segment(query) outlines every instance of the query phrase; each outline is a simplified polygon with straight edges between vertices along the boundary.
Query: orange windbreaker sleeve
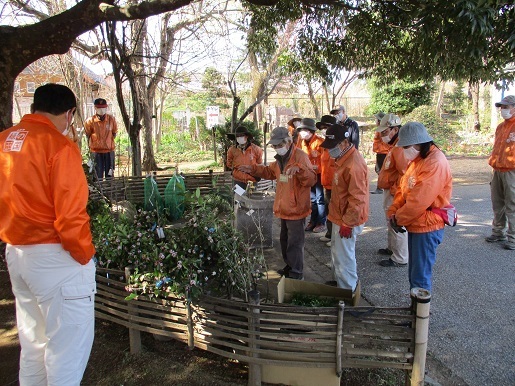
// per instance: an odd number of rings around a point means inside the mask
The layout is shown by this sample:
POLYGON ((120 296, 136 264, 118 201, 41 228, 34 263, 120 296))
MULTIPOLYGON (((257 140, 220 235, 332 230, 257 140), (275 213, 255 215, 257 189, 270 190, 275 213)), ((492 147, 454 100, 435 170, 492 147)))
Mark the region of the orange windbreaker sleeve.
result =
POLYGON ((231 146, 228 151, 227 156, 227 167, 232 169, 232 174, 234 179, 238 181, 245 182, 251 181, 255 182, 257 180, 251 175, 243 172, 237 169, 240 165, 254 165, 263 163, 263 151, 259 146, 252 144, 243 151, 239 148, 235 146, 231 146))

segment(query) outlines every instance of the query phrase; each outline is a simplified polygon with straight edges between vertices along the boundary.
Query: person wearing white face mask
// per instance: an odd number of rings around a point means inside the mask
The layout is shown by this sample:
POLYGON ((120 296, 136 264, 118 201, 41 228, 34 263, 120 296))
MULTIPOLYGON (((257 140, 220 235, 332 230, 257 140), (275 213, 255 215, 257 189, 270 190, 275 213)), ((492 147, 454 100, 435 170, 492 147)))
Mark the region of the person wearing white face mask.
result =
POLYGON ((336 123, 346 128, 349 133, 349 141, 354 144, 355 148, 358 149, 360 141, 359 134, 359 128, 357 122, 348 117, 345 107, 341 105, 334 107, 330 112, 331 115, 335 116, 337 122, 336 123))
POLYGON ((270 180, 277 180, 276 193, 273 207, 274 215, 281 219, 280 242, 282 255, 285 265, 283 269, 278 270, 278 273, 292 279, 303 280, 304 245, 305 241, 304 220, 310 213, 311 209, 310 202, 310 189, 316 182, 316 175, 308 156, 304 152, 293 145, 292 139, 286 127, 277 127, 272 130, 268 145, 272 146, 276 152, 275 161, 268 165, 243 165, 238 167, 239 171, 270 180))
POLYGON ((504 242, 504 248, 510 250, 515 250, 515 95, 508 95, 499 102, 494 105, 500 109, 501 116, 505 120, 496 127, 494 146, 489 160, 489 164, 493 169, 493 174, 490 186, 491 188, 491 198, 494 217, 492 224, 492 234, 486 238, 486 242, 504 242))
POLYGON ((115 164, 115 139, 117 132, 117 124, 114 116, 107 114, 107 102, 104 98, 99 98, 94 101, 94 106, 96 114, 86 120, 84 127, 85 133, 89 140, 90 151, 94 157, 95 171, 98 180, 105 178, 111 178, 114 176, 115 164))
POLYGON ((227 133, 228 138, 236 141, 236 144, 230 147, 227 153, 226 164, 227 167, 232 170, 232 176, 236 184, 245 189, 249 181, 254 182, 258 181, 255 176, 243 172, 238 169, 239 166, 244 165, 248 165, 263 164, 263 150, 258 146, 252 142, 253 136, 245 126, 238 126, 234 133, 227 133))
POLYGON ((321 181, 321 157, 323 149, 320 146, 324 139, 316 133, 317 129, 314 119, 309 118, 303 118, 297 130, 298 136, 297 147, 307 154, 317 175, 317 182, 311 189, 311 214, 310 219, 304 230, 316 233, 326 232, 326 212, 323 187, 321 181))
POLYGON ((387 222, 387 240, 388 244, 387 248, 382 248, 378 250, 379 254, 388 256, 388 259, 380 260, 379 265, 386 267, 402 267, 407 265, 408 261, 408 242, 407 233, 398 233, 394 231, 389 222, 387 212, 393 201, 401 177, 406 171, 408 166, 408 162, 405 157, 403 148, 395 146, 398 141, 398 135, 401 124, 401 119, 397 115, 391 114, 385 114, 376 130, 382 142, 386 143, 391 147, 385 159, 379 172, 378 181, 378 187, 384 189, 383 206, 387 222))
MULTIPOLYGON (((372 149, 375 154, 376 152, 376 161, 375 170, 378 175, 385 158, 392 146, 387 141, 383 141, 381 137, 380 132, 376 130, 373 140, 373 144, 372 149)), ((380 126, 381 119, 385 116, 385 113, 381 111, 373 116, 376 118, 376 127, 380 126)), ((378 187, 369 193, 373 194, 382 194, 384 190, 378 187)))
POLYGON ((79 385, 86 367, 94 337, 95 266, 92 258, 95 254, 87 211, 88 187, 82 164, 82 156, 77 146, 65 135, 71 124, 76 108, 76 97, 67 86, 49 83, 37 88, 34 94, 33 113, 23 116, 19 124, 0 133, 0 239, 7 243, 6 257, 13 293, 16 298, 17 325, 21 348, 19 378, 19 385, 79 385))
POLYGON ((398 141, 396 146, 403 149, 405 158, 410 163, 400 181, 392 204, 388 209, 387 213, 392 229, 396 232, 408 232, 408 267, 410 288, 423 288, 432 291, 432 269, 436 259, 436 251, 443 238, 445 224, 443 219, 430 209, 437 208, 442 208, 450 204, 452 192, 452 178, 449 164, 445 156, 435 144, 422 123, 418 122, 409 122, 400 128, 398 141))
POLYGON ((350 134, 344 126, 334 125, 327 129, 324 142, 320 146, 327 149, 331 158, 335 159, 334 174, 332 184, 328 218, 332 222, 331 247, 331 253, 332 269, 335 280, 325 283, 355 292, 359 285, 355 252, 355 248, 357 236, 362 233, 365 223, 368 219, 369 211, 369 197, 368 168, 363 157, 349 140, 350 134))

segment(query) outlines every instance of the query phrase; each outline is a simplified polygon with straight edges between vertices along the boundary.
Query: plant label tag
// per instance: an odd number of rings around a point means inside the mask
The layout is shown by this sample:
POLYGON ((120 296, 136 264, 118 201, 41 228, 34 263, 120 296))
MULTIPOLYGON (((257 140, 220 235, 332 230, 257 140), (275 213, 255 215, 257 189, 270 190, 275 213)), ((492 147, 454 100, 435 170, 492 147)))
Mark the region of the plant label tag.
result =
POLYGON ((251 216, 254 212, 253 208, 252 210, 251 208, 247 213, 246 211, 246 215, 251 216))
POLYGON ((157 233, 158 237, 162 239, 165 238, 164 232, 162 227, 157 227, 157 233))
POLYGON ((239 185, 235 185, 233 189, 234 192, 239 195, 242 196, 245 194, 245 189, 244 189, 240 186, 239 185))

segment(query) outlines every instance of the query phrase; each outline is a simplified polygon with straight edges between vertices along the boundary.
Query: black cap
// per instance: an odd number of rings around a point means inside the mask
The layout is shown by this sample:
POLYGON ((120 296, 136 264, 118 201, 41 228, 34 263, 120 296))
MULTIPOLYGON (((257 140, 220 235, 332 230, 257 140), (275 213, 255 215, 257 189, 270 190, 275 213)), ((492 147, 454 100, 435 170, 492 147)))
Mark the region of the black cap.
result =
POLYGON ((350 136, 350 135, 346 128, 340 125, 335 124, 328 128, 325 135, 325 141, 319 146, 330 149, 335 147, 344 140, 350 136))

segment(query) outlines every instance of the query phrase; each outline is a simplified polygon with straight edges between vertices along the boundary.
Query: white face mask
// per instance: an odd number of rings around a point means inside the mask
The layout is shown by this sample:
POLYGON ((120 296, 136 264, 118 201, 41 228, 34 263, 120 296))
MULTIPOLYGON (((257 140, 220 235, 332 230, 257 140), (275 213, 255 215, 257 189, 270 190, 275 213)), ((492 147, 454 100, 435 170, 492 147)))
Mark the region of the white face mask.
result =
POLYGON ((95 108, 96 114, 100 116, 102 116, 106 114, 107 112, 107 108, 95 108))
POLYGON ((69 114, 71 111, 72 110, 68 110, 66 113, 66 127, 64 131, 61 133, 65 136, 69 136, 68 135, 70 131, 70 123, 69 114))
POLYGON ((501 108, 501 115, 503 119, 509 119, 514 115, 510 113, 511 109, 512 108, 501 108))
POLYGON ((293 124, 294 128, 298 128, 298 126, 300 126, 301 121, 294 121, 293 124))
POLYGON ((381 138, 384 143, 389 143, 391 139, 389 134, 385 136, 382 136, 381 138))
POLYGON ((342 122, 344 117, 344 114, 341 110, 339 113, 335 115, 335 116, 337 120, 337 121, 342 122))
POLYGON ((283 156, 287 153, 288 149, 286 146, 282 146, 284 147, 274 149, 279 156, 283 156))
POLYGON ((311 138, 312 137, 312 133, 308 131, 302 130, 299 132, 299 136, 304 140, 307 140, 311 138))
POLYGON ((407 161, 411 161, 418 157, 420 153, 420 151, 415 149, 412 145, 410 148, 404 149, 404 155, 407 161))
POLYGON ((242 145, 246 143, 247 141, 247 137, 245 136, 241 137, 236 137, 236 140, 238 144, 242 145))

